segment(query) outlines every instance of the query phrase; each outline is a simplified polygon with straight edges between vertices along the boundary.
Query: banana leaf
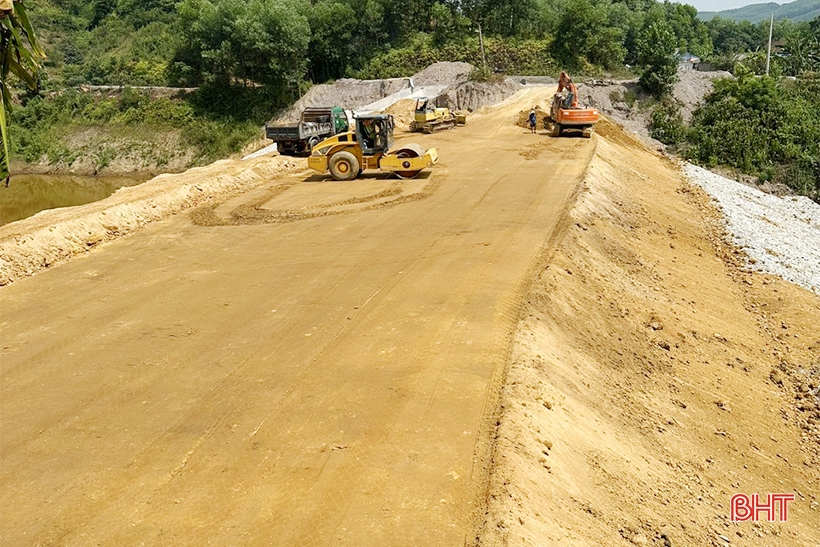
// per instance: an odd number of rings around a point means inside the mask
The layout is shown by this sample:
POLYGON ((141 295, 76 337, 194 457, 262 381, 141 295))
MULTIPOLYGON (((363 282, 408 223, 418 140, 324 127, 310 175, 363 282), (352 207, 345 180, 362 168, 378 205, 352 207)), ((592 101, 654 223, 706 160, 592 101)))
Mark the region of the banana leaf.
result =
POLYGON ((4 101, 0 101, 0 181, 5 181, 6 186, 10 175, 10 169, 9 146, 7 132, 8 134, 7 128, 4 101))
POLYGON ((16 0, 12 2, 5 1, 0 6, 7 8, 10 4, 11 10, 6 9, 0 12, 0 38, 4 51, 0 52, 0 99, 0 180, 8 184, 10 171, 9 136, 6 112, 12 108, 11 94, 7 82, 8 74, 12 73, 33 89, 37 87, 36 74, 40 67, 40 60, 46 57, 39 44, 22 0, 16 0))

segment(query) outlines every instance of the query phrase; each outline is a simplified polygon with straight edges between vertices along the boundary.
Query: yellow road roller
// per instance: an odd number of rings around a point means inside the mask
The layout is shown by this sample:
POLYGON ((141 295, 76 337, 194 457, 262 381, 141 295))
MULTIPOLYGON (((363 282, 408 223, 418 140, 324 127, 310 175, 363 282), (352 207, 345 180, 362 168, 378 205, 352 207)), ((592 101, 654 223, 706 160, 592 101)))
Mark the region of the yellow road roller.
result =
POLYGON ((363 170, 378 170, 395 173, 400 178, 414 178, 424 169, 436 163, 438 155, 435 148, 425 150, 422 146, 412 143, 402 145, 393 151, 389 151, 393 144, 394 122, 392 115, 386 114, 369 114, 355 117, 355 130, 335 135, 317 144, 308 160, 309 167, 322 173, 329 172, 334 179, 343 181, 355 179, 363 170))

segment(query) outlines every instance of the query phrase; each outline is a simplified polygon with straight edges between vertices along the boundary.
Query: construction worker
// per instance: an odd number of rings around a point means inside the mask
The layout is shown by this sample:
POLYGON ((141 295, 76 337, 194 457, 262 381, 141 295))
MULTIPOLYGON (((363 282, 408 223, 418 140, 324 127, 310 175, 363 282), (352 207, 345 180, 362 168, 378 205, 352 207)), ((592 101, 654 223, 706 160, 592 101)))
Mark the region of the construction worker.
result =
POLYGON ((362 121, 361 127, 363 139, 363 148, 369 149, 373 149, 375 147, 375 143, 377 131, 373 119, 366 119, 362 121))
POLYGON ((529 126, 531 133, 536 133, 536 129, 537 117, 535 109, 535 107, 534 106, 529 115, 528 122, 529 120, 529 126))

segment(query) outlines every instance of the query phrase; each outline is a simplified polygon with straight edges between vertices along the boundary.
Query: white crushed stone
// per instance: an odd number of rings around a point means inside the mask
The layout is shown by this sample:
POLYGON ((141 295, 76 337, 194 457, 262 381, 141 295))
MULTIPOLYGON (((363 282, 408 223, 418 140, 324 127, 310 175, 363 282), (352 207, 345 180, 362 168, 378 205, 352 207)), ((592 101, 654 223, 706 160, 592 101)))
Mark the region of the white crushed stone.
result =
POLYGON ((683 171, 691 182, 701 187, 715 199, 724 213, 729 230, 736 245, 744 249, 748 257, 756 262, 748 266, 759 271, 776 275, 820 294, 820 205, 805 197, 778 197, 715 174, 702 168, 686 163, 683 171))

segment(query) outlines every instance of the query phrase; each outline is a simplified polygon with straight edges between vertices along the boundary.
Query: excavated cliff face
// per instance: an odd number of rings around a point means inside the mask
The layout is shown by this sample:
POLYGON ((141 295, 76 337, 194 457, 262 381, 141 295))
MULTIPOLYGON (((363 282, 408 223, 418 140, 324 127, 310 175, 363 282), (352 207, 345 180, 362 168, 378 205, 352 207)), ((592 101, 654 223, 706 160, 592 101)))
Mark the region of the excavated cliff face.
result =
POLYGON ((406 78, 374 80, 341 79, 331 84, 323 84, 314 86, 301 98, 288 109, 273 119, 270 123, 283 123, 296 121, 304 108, 314 106, 340 106, 353 110, 385 98, 404 90, 417 89, 427 86, 448 86, 437 98, 437 104, 455 110, 475 111, 483 107, 499 103, 524 87, 519 78, 508 78, 495 82, 477 82, 468 80, 474 67, 468 63, 460 62, 440 62, 431 65, 420 72, 406 78))
POLYGON ((409 77, 376 80, 340 79, 331 84, 322 84, 311 87, 309 91, 289 108, 273 119, 271 123, 292 122, 298 120, 301 112, 305 107, 324 106, 339 106, 352 110, 357 109, 385 98, 406 89, 415 89, 426 86, 458 85, 467 81, 473 68, 469 63, 459 62, 438 62, 409 77))
POLYGON ((438 96, 437 101, 438 106, 445 106, 453 110, 462 110, 475 111, 483 107, 498 103, 511 96, 524 87, 515 80, 508 78, 498 82, 483 82, 467 81, 451 86, 438 96))
POLYGON ((408 78, 394 78, 396 79, 375 80, 340 79, 331 84, 321 84, 311 87, 309 91, 283 113, 273 119, 269 123, 285 123, 298 121, 301 113, 306 107, 331 106, 339 106, 351 110, 365 104, 374 102, 399 91, 409 86, 408 78))

